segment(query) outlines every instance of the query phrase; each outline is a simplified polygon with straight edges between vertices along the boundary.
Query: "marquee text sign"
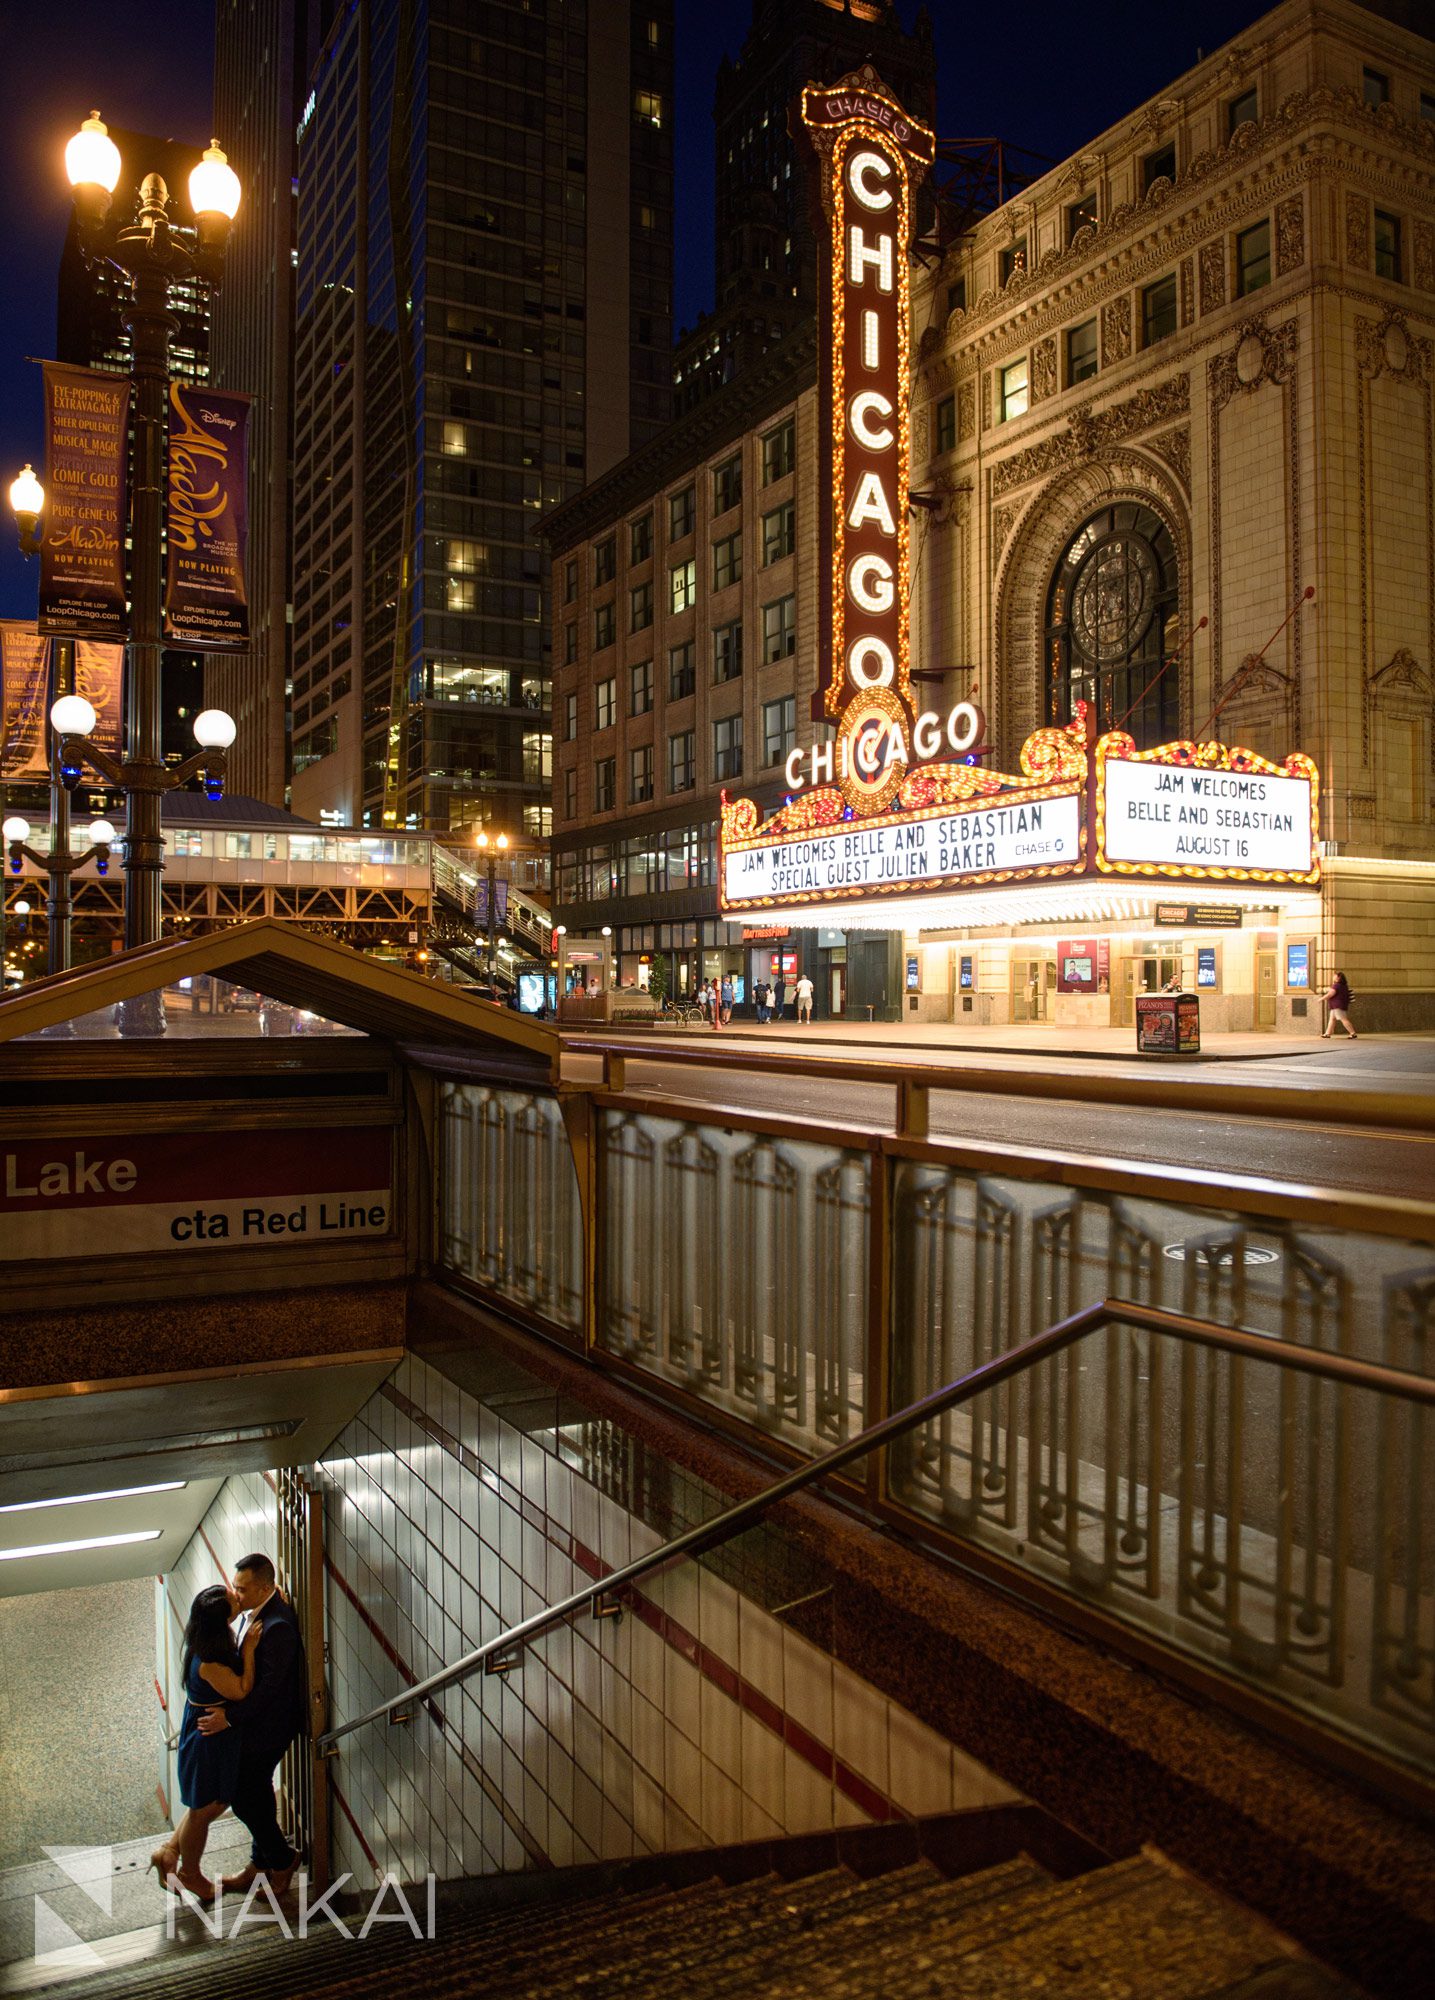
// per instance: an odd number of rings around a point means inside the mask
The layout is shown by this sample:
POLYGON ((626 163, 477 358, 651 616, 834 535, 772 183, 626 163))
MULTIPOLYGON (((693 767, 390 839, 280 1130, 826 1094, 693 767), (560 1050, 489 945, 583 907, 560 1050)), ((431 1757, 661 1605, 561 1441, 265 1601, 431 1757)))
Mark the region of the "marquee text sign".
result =
POLYGON ((94 1139, 0 1140, 0 1263, 213 1248, 313 1250, 316 1245, 387 1234, 393 1227, 391 1132, 378 1128, 226 1133, 221 1143, 211 1134, 136 1134, 94 1139))
POLYGON ((864 897, 876 893, 960 886, 972 880, 1025 877, 1081 862, 1082 801, 1069 794, 893 819, 867 818, 795 839, 733 851, 724 855, 724 906, 740 908, 755 898, 773 903, 796 899, 864 897))
MULTIPOLYGON (((829 227, 829 276, 819 288, 819 490, 831 496, 820 510, 819 701, 841 734, 879 718, 905 727, 910 717, 908 524, 910 299, 908 265, 914 193, 935 157, 935 135, 905 112, 868 65, 833 86, 806 86, 798 117, 819 159, 822 208, 829 227)), ((852 758, 842 790, 859 809, 878 810, 897 790, 902 772, 886 769, 879 780, 864 777, 852 758)))
POLYGON ((1318 879, 1318 771, 1310 758, 1295 752, 1280 766, 1248 750, 1215 743, 1170 743, 1142 753, 1120 732, 1104 736, 1095 747, 1096 861, 1103 873, 1150 874, 1187 879, 1314 884, 1318 879))

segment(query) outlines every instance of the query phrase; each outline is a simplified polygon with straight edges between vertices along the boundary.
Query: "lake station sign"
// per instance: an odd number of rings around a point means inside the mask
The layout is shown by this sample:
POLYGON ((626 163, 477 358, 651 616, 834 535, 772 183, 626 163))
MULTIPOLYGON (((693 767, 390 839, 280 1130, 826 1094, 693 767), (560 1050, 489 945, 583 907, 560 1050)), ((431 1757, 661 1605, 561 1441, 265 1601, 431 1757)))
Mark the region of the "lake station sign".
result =
POLYGON ((833 85, 805 87, 796 121, 816 152, 829 244, 828 280, 819 287, 819 488, 830 496, 820 515, 818 689, 813 711, 823 739, 792 752, 783 768, 789 795, 765 818, 753 799, 722 797, 720 903, 735 915, 951 894, 962 890, 1078 877, 1310 885, 1318 883, 1319 773, 1301 752, 1278 765, 1241 746, 1176 741, 1143 751, 1119 729, 1097 739, 1084 703, 1068 724, 1038 730, 1023 744, 1015 774, 987 770, 982 711, 963 701, 946 716, 916 709, 909 660, 909 400, 911 339, 908 259, 915 191, 935 156, 933 135, 906 113, 868 66, 833 85))

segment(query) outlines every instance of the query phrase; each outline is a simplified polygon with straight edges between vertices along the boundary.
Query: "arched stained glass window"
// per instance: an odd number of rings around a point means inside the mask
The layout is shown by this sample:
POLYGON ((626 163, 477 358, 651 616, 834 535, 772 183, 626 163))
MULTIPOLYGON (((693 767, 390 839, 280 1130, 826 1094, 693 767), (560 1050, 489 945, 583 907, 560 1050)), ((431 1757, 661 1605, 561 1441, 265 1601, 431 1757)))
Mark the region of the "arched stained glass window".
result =
POLYGON ((1179 736, 1179 667, 1172 660, 1178 641, 1179 591, 1175 551, 1169 531, 1154 511, 1135 503, 1123 503, 1091 516, 1071 540, 1056 567, 1048 593, 1045 634, 1046 708, 1050 724, 1069 722, 1078 699, 1089 702, 1100 733, 1120 727, 1146 748, 1179 736))

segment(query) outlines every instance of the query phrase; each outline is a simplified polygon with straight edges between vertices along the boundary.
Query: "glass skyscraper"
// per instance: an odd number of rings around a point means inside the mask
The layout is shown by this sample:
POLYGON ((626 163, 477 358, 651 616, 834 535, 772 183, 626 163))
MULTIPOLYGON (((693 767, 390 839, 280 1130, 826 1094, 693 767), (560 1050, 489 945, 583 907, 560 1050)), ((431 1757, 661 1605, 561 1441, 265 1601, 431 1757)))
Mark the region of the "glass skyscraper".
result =
POLYGON ((333 23, 299 125, 294 422, 292 806, 309 817, 460 831, 484 824, 532 839, 549 831, 550 749, 546 560, 535 531, 543 513, 660 430, 670 413, 672 0, 352 0, 333 23))

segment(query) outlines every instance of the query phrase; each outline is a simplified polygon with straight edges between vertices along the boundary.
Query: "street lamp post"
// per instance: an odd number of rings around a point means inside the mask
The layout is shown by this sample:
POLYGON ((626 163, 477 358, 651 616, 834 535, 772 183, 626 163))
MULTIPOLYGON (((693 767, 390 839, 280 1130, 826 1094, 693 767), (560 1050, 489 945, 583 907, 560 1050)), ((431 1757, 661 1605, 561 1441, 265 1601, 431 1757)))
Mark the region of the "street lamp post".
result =
MULTIPOLYGON (((236 735, 234 724, 222 711, 206 710, 195 723, 198 753, 170 771, 162 755, 161 653, 163 634, 162 538, 170 336, 176 324, 170 310, 171 287, 190 276, 213 290, 219 283, 227 238, 240 198, 239 182, 215 141, 189 176, 189 194, 197 225, 197 248, 185 245, 170 227, 167 185, 158 173, 144 177, 133 222, 112 226, 108 218, 121 157, 95 111, 65 149, 82 252, 92 269, 107 265, 129 280, 123 318, 131 343, 134 395, 130 528, 132 549, 130 631, 125 688, 125 750, 118 760, 87 739, 95 726, 95 711, 79 694, 62 695, 51 711, 62 785, 73 791, 86 764, 127 795, 124 871, 126 948, 153 943, 162 936, 162 797, 202 770, 212 797, 222 791, 226 751, 236 735)), ((45 498, 37 480, 23 473, 10 492, 27 554, 40 546, 36 531, 45 498)), ((151 1009, 149 1032, 163 1032, 162 1015, 151 1009)), ((130 1031, 147 1031, 137 1013, 130 1031)))
POLYGON ((0 830, 6 845, 11 873, 19 874, 24 858, 47 873, 47 973, 56 973, 69 968, 72 907, 70 877, 93 858, 101 874, 107 872, 115 830, 109 821, 97 818, 88 829, 90 845, 81 853, 70 851, 69 798, 62 788, 54 788, 64 805, 52 824, 52 846, 47 854, 28 847, 30 824, 19 815, 6 818, 0 830))
POLYGON ((486 829, 476 835, 476 845, 486 862, 487 880, 487 905, 489 940, 489 965, 491 997, 497 1000, 497 941, 498 929, 496 887, 498 854, 505 853, 509 845, 508 835, 501 833, 491 838, 486 829))

